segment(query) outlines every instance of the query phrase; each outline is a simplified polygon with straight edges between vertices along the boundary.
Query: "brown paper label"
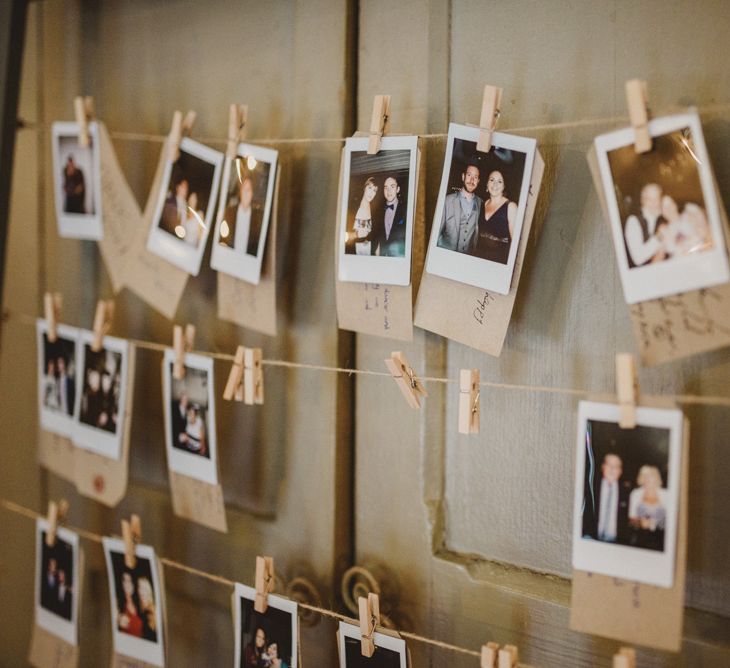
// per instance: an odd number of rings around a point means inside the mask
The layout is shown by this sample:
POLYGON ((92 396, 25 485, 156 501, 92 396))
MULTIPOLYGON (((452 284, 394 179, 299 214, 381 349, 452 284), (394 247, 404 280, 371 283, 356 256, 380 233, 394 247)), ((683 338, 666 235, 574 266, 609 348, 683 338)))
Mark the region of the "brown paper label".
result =
POLYGON ((71 482, 75 480, 74 467, 75 447, 71 439, 40 429, 39 428, 38 447, 38 460, 39 464, 61 478, 71 482))
POLYGON ((227 525, 222 487, 220 484, 214 485, 169 470, 170 486, 174 513, 178 516, 208 527, 227 534, 227 525))
POLYGON ((520 277, 545 165, 540 153, 536 151, 524 221, 509 294, 503 295, 424 272, 415 311, 415 325, 494 356, 500 355, 509 325, 519 284, 520 277))
POLYGON ((28 662, 37 668, 77 668, 79 659, 79 647, 69 643, 39 626, 34 624, 32 630, 31 641, 28 658, 28 662))

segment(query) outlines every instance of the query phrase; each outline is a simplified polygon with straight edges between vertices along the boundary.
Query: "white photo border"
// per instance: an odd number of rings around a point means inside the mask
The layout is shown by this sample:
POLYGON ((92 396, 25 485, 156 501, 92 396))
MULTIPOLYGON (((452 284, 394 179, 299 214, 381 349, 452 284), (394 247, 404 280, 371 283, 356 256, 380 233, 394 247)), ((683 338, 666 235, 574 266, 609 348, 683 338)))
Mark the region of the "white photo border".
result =
MULTIPOLYGON (((390 635, 377 632, 373 633, 373 640, 376 647, 376 653, 378 647, 390 650, 398 653, 400 658, 400 668, 407 668, 408 664, 407 651, 405 640, 401 638, 396 638, 390 635)), ((341 667, 346 668, 345 637, 361 641, 361 634, 359 626, 343 621, 339 622, 338 646, 339 662, 341 667)))
POLYGON ((172 416, 171 412, 172 392, 172 373, 169 367, 175 362, 175 351, 166 348, 163 358, 162 368, 163 398, 163 413, 165 420, 165 439, 168 465, 170 470, 213 485, 218 485, 217 449, 215 415, 214 366, 214 362, 212 358, 190 353, 185 354, 185 366, 189 368, 207 371, 208 400, 206 432, 210 457, 206 458, 192 453, 183 452, 172 446, 172 416))
POLYGON ((210 231, 217 202, 224 154, 188 137, 183 137, 180 144, 180 150, 204 161, 214 166, 210 195, 206 209, 204 233, 197 246, 193 248, 183 241, 160 229, 158 225, 162 214, 172 173, 173 161, 168 158, 165 162, 162 182, 148 236, 147 249, 172 264, 194 276, 198 276, 210 231))
POLYGON ((689 127, 698 161, 698 169, 706 213, 713 240, 713 248, 696 253, 645 266, 630 268, 624 241, 623 229, 608 158, 608 152, 635 144, 635 134, 632 126, 596 137, 594 141, 595 149, 610 221, 612 237, 626 302, 630 304, 673 295, 729 282, 730 278, 724 231, 713 174, 698 113, 693 109, 685 113, 669 115, 650 120, 648 126, 651 137, 658 137, 689 127))
POLYGON ((505 295, 509 294, 530 194, 530 187, 537 148, 537 139, 496 132, 492 134, 492 146, 514 150, 526 155, 515 223, 515 231, 512 237, 508 258, 506 265, 439 247, 438 242, 447 188, 452 165, 454 141, 457 139, 474 142, 478 142, 480 128, 450 122, 441 182, 430 236, 426 261, 426 271, 431 274, 505 295))
POLYGON ((350 179, 350 167, 353 152, 367 151, 369 141, 368 137, 349 137, 345 140, 343 175, 340 209, 338 213, 338 280, 345 282, 378 283, 389 285, 407 286, 411 284, 412 250, 415 219, 416 193, 418 186, 418 136, 388 136, 382 138, 380 151, 410 150, 409 163, 405 253, 404 257, 386 257, 349 255, 345 253, 350 179))
POLYGON ((681 410, 643 407, 636 407, 636 425, 667 429, 670 433, 669 439, 667 501, 664 552, 659 552, 641 548, 582 538, 582 515, 585 486, 585 440, 587 423, 590 419, 619 424, 620 408, 617 404, 581 401, 578 408, 573 528, 573 567, 578 570, 606 575, 665 588, 673 587, 676 557, 677 537, 680 503, 680 483, 684 434, 684 416, 681 410))
POLYGON ((222 272, 258 286, 260 280, 261 270, 270 221, 278 164, 278 150, 242 143, 237 147, 237 157, 252 156, 258 161, 270 164, 269 178, 267 185, 267 192, 257 253, 255 258, 245 253, 240 253, 219 243, 220 235, 220 227, 224 216, 230 177, 232 159, 226 157, 223 167, 222 182, 219 195, 218 212, 216 220, 211 257, 211 266, 214 270, 222 272))
POLYGON ((63 211, 63 185, 61 181, 61 170, 59 141, 61 137, 79 136, 80 132, 78 124, 74 122, 53 122, 52 127, 52 150, 54 194, 55 209, 59 234, 63 238, 85 239, 100 241, 103 237, 101 182, 100 155, 100 144, 98 122, 93 121, 87 126, 91 140, 92 172, 91 176, 93 191, 95 214, 79 214, 67 213, 63 211))

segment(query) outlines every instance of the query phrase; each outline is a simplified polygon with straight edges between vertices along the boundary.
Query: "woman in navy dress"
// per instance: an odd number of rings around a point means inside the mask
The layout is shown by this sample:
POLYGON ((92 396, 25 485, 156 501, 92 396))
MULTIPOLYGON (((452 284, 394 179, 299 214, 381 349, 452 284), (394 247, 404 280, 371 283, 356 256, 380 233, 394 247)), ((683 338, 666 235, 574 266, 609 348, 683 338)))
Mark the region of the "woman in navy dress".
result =
POLYGON ((504 195, 505 185, 502 173, 495 170, 490 173, 487 182, 488 197, 485 201, 479 223, 479 235, 476 252, 477 257, 507 265, 517 210, 517 205, 504 195))

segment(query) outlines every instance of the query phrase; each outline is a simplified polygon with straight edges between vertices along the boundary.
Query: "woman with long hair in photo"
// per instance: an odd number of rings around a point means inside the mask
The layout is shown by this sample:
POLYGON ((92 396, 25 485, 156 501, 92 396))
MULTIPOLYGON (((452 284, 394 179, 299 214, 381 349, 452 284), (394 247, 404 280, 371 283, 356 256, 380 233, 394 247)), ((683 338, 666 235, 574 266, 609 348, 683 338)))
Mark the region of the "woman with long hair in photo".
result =
POLYGON ((378 191, 378 187, 375 183, 374 178, 370 177, 365 181, 363 188, 363 194, 358 208, 355 214, 352 233, 348 236, 347 245, 351 248, 348 252, 360 255, 371 255, 373 218, 371 205, 378 191))
POLYGON ((503 174, 498 169, 489 173, 487 181, 487 195, 479 222, 479 233, 476 251, 476 255, 481 258, 507 265, 517 211, 517 204, 508 199, 505 195, 505 182, 503 174))
POLYGON ((142 637, 153 642, 157 642, 156 621, 156 609, 151 581, 145 577, 140 577, 137 583, 137 587, 142 623, 142 637))
POLYGON ((629 499, 629 522, 635 531, 633 542, 634 546, 655 550, 664 550, 664 533, 666 518, 666 491, 662 486, 662 476, 657 466, 643 465, 639 470, 637 477, 637 487, 631 493, 629 499))
POLYGON ((262 627, 256 627, 253 639, 249 642, 245 648, 242 659, 242 668, 266 668, 269 664, 266 652, 266 633, 262 627))
POLYGON ((268 656, 270 663, 271 668, 289 668, 288 664, 281 658, 280 659, 279 654, 278 643, 274 640, 270 640, 267 646, 266 652, 268 656))
POLYGON ((119 610, 117 620, 117 625, 119 630, 130 635, 141 638, 143 637, 143 622, 139 612, 140 608, 139 599, 132 574, 129 570, 123 570, 121 577, 121 585, 123 598, 119 603, 119 610))

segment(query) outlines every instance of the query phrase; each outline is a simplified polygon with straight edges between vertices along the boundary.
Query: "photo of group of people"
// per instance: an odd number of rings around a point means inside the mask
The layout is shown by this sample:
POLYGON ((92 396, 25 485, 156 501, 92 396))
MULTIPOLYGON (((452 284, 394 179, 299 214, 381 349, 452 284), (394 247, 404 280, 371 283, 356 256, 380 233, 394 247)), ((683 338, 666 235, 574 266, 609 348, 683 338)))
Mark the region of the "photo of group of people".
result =
POLYGON ((652 149, 644 154, 635 152, 632 128, 621 130, 595 138, 597 153, 625 295, 629 303, 678 293, 727 281, 730 277, 715 190, 699 121, 694 113, 655 119, 650 125, 653 142, 652 149))
POLYGON ((76 586, 78 578, 78 536, 60 527, 56 531, 56 535, 52 546, 47 545, 47 539, 49 528, 46 520, 42 519, 36 522, 36 622, 46 630, 62 638, 72 644, 76 644, 77 615, 76 586))
POLYGON ((163 361, 163 393, 167 455, 171 470, 217 485, 217 472, 213 364, 213 360, 208 357, 191 354, 185 356, 183 378, 174 378, 175 353, 167 349, 163 361))
POLYGON ((61 237, 80 238, 97 240, 102 238, 102 230, 100 210, 100 161, 98 139, 98 125, 92 122, 89 127, 89 146, 81 146, 79 139, 79 129, 75 123, 54 123, 52 128, 53 142, 53 157, 56 211, 61 237))
POLYGON ((273 595, 268 595, 268 604, 266 612, 260 613, 254 609, 255 589, 241 584, 236 584, 235 622, 236 626, 236 665, 242 668, 297 668, 298 656, 297 648, 298 630, 297 606, 294 601, 273 595))
POLYGON ((44 321, 38 321, 37 327, 39 362, 39 409, 43 428, 65 436, 71 436, 73 430, 77 380, 76 353, 78 334, 77 330, 60 325, 57 329, 55 341, 50 341, 44 321))
MULTIPOLYGON (((639 580, 647 576, 656 584, 671 586, 673 556, 678 504, 677 469, 681 420, 681 412, 674 410, 642 409, 636 428, 621 428, 618 423, 618 406, 581 402, 579 424, 580 451, 578 455, 579 466, 576 483, 576 535, 579 560, 597 552, 608 564, 609 574, 639 580), (648 574, 640 567, 649 563, 648 574)), ((602 559, 583 560, 584 569, 601 572, 602 559)))
POLYGON ((163 180, 164 186, 161 190, 148 240, 148 249, 193 275, 198 274, 215 207, 223 156, 224 155, 186 137, 181 140, 178 160, 166 162, 163 180))
POLYGON ((375 632, 373 637, 375 646, 375 651, 371 657, 364 656, 362 652, 360 628, 356 626, 340 621, 338 634, 340 666, 344 668, 408 668, 408 659, 405 641, 399 638, 386 634, 375 632))
POLYGON ((91 427, 115 434, 118 428, 122 375, 122 353, 114 350, 104 349, 98 352, 93 351, 91 345, 87 343, 84 347, 83 383, 79 414, 79 421, 91 427))
POLYGON ((156 568, 156 561, 153 549, 148 546, 137 546, 135 553, 136 564, 131 569, 125 562, 125 553, 124 544, 121 540, 105 538, 103 542, 108 575, 115 651, 130 657, 143 660, 160 666, 164 664, 161 591, 156 568))

